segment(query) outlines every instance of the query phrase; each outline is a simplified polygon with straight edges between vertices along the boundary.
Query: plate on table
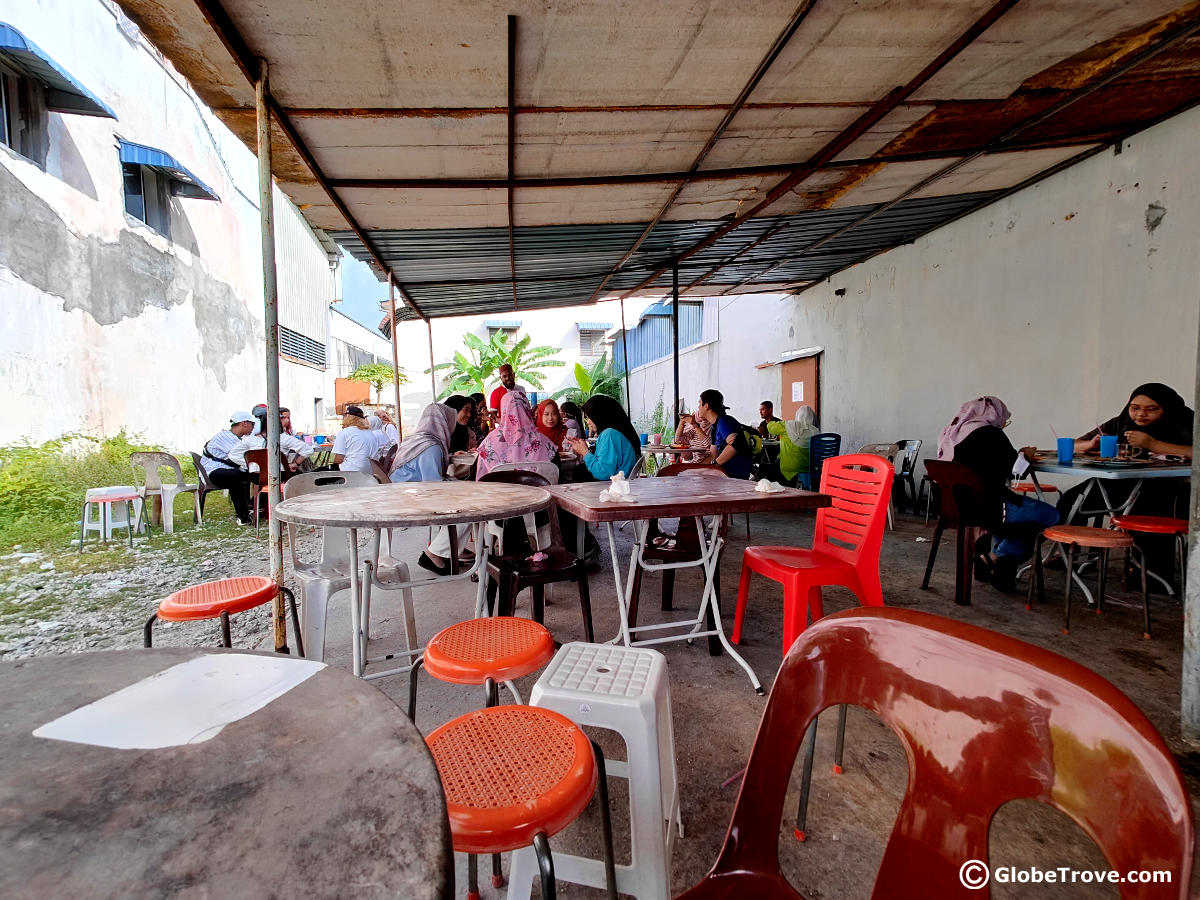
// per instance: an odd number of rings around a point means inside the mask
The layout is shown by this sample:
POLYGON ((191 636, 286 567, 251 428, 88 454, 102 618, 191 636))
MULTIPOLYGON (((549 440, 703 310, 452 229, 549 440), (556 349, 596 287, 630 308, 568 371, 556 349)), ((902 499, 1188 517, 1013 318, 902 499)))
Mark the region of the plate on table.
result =
POLYGON ((1099 459, 1089 459, 1081 461, 1084 466, 1108 469, 1118 469, 1141 468, 1148 466, 1150 462, 1146 460, 1121 460, 1099 459))
POLYGON ((457 465, 463 465, 468 466, 473 465, 476 461, 478 456, 477 452, 471 451, 458 451, 450 455, 450 462, 457 465))

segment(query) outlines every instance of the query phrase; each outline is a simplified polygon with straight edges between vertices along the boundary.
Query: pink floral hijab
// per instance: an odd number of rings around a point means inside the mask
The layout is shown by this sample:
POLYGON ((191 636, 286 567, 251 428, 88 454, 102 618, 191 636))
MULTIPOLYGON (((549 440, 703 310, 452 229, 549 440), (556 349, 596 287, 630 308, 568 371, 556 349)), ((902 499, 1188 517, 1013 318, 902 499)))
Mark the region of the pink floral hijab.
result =
POLYGON ((488 434, 479 447, 476 474, 478 480, 499 464, 508 463, 537 462, 551 461, 557 451, 552 442, 535 427, 531 408, 525 394, 515 391, 508 391, 501 400, 500 422, 497 428, 488 434))
POLYGON ((1010 413, 1004 402, 993 396, 985 396, 964 403, 949 425, 942 431, 938 441, 937 459, 953 460, 955 447, 971 433, 981 427, 988 426, 1002 427, 1010 420, 1010 413))

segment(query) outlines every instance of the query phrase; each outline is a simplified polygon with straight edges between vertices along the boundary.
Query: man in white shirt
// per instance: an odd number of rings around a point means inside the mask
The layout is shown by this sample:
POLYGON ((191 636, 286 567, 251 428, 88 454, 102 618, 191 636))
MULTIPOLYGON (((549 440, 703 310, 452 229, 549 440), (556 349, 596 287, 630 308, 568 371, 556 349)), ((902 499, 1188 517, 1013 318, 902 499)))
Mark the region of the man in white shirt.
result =
POLYGON ((253 430, 255 419, 249 412, 237 411, 231 416, 230 427, 219 432, 206 443, 201 454, 201 464, 213 484, 228 492, 238 520, 240 524, 250 524, 249 503, 251 484, 257 484, 257 479, 242 469, 229 458, 229 453, 253 430))
MULTIPOLYGON (((264 404, 254 407, 254 414, 260 424, 257 433, 246 435, 233 447, 229 450, 228 459, 237 466, 251 473, 258 473, 258 466, 254 464, 247 465, 244 455, 247 450, 262 449, 266 447, 266 419, 267 409, 264 404)), ((280 449, 287 459, 289 473, 294 472, 314 453, 314 448, 310 445, 283 430, 281 421, 280 449)))

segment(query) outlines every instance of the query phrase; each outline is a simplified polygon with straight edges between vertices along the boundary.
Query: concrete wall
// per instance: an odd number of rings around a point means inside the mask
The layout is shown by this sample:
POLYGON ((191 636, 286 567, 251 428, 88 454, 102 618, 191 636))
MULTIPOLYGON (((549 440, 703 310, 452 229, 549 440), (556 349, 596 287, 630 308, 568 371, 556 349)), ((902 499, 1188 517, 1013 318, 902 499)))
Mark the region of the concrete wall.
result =
MULTIPOLYGON (((0 385, 10 402, 0 422, 0 441, 43 440, 71 430, 111 435, 122 427, 178 449, 199 446, 234 411, 264 400, 264 344, 255 157, 196 100, 184 83, 111 4, 100 0, 0 1, 0 20, 14 25, 116 112, 118 120, 48 113, 49 150, 45 170, 0 146, 0 385), (172 197, 171 241, 126 214, 116 137, 163 149, 189 168, 221 197, 220 202, 172 197)), ((325 250, 279 191, 275 193, 282 268, 305 276, 281 279, 281 323, 306 334, 315 321, 325 326, 324 306, 336 290, 325 250)), ((297 428, 309 429, 313 415, 311 398, 323 395, 323 371, 285 362, 280 373, 283 403, 298 411, 297 428)), ((325 333, 308 335, 323 343, 325 333)))
MULTIPOLYGON (((1135 136, 1116 154, 1110 150, 908 245, 876 257, 798 296, 723 298, 720 343, 681 356, 682 392, 690 405, 704 386, 720 387, 739 418, 754 419, 759 399, 780 397, 779 368, 756 370, 752 366, 791 349, 822 345, 823 427, 843 434, 845 447, 909 437, 927 440, 924 454, 963 401, 989 392, 1002 398, 1013 411, 1012 441, 1053 447, 1053 433, 1079 435, 1120 410, 1132 388, 1145 381, 1163 381, 1192 399, 1200 312, 1200 181, 1195 176, 1195 161, 1200 155, 1200 110, 1193 110, 1135 136)), ((661 384, 670 385, 670 360, 634 372, 635 415, 652 407, 661 384)))

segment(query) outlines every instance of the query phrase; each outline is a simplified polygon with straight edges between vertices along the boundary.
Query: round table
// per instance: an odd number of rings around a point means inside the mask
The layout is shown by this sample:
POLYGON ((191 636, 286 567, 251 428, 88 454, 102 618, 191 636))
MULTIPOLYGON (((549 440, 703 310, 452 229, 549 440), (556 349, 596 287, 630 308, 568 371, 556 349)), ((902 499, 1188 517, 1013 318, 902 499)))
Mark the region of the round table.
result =
POLYGON ((220 665, 220 655, 281 659, 273 654, 175 648, 101 652, 0 663, 0 895, 8 898, 205 896, 226 898, 296 896, 440 898, 453 896, 453 860, 444 796, 434 763, 418 730, 387 696, 343 671, 283 656, 281 665, 307 666, 316 673, 204 741, 156 749, 121 749, 33 736, 32 731, 84 706, 183 663, 220 665))
MULTIPOLYGON (((348 536, 351 565, 351 596, 359 599, 351 605, 352 663, 354 674, 377 679, 410 671, 411 662, 366 675, 368 664, 419 655, 420 649, 406 648, 368 660, 365 610, 369 610, 371 586, 395 590, 478 576, 475 613, 481 615, 485 605, 487 546, 480 523, 521 516, 547 508, 553 500, 544 488, 493 482, 442 481, 438 482, 406 482, 323 491, 282 501, 274 512, 280 521, 300 525, 349 528, 348 536), (465 572, 456 572, 457 541, 451 529, 451 575, 411 580, 403 584, 377 582, 368 559, 359 572, 357 530, 423 526, 450 526, 468 523, 477 525, 475 563, 465 572)), ((378 541, 371 558, 378 559, 378 541)))

